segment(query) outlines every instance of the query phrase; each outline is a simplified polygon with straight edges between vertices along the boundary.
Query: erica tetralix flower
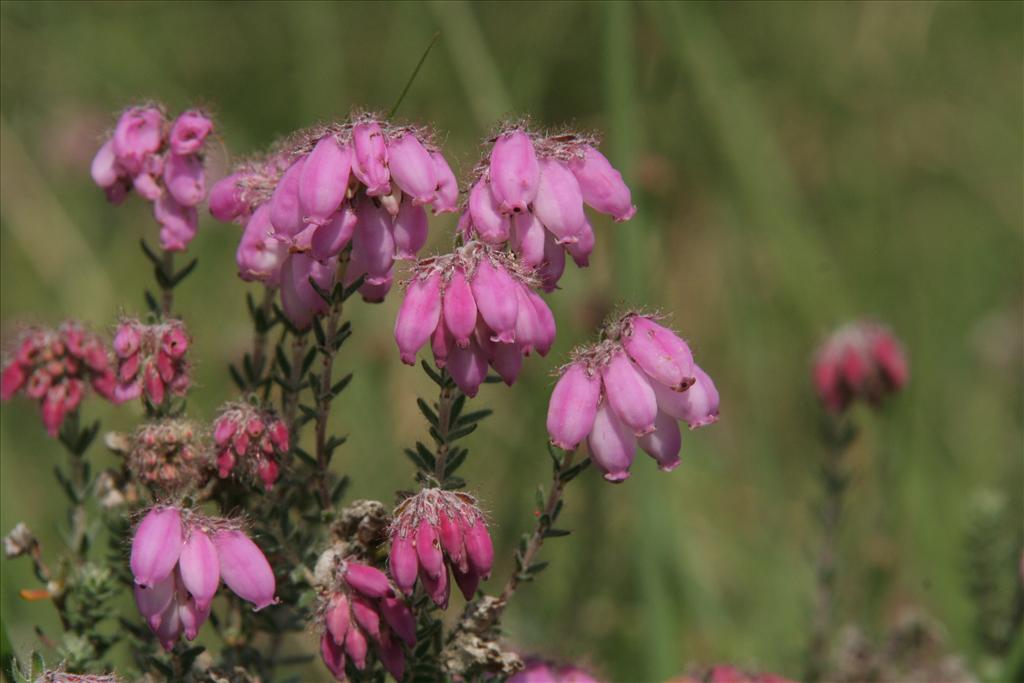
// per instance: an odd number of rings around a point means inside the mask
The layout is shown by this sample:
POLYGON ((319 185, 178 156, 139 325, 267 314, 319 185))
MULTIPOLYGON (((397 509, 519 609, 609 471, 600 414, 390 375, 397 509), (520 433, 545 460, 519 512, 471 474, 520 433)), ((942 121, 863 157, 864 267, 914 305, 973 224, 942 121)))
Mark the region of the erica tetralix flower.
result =
POLYGON ((857 321, 841 328, 830 336, 816 353, 813 368, 813 379, 819 399, 829 412, 840 413, 856 400, 863 400, 877 405, 885 396, 900 391, 909 379, 908 363, 901 344, 888 328, 880 324, 867 321, 857 321))
POLYGON ((161 226, 160 237, 162 247, 169 251, 183 251, 195 235, 198 225, 198 215, 195 207, 205 199, 206 192, 203 145, 213 129, 213 123, 207 115, 197 110, 187 110, 169 124, 162 106, 148 105, 129 108, 122 113, 112 135, 101 147, 92 161, 91 173, 95 183, 104 189, 110 203, 119 204, 132 189, 153 204, 154 216, 161 226))
MULTIPOLYGON (((426 128, 394 125, 367 113, 342 123, 327 125, 295 133, 264 160, 244 164, 212 187, 210 211, 218 220, 239 220, 247 225, 236 257, 243 279, 259 279, 275 286, 280 277, 283 297, 289 285, 289 267, 294 280, 311 277, 309 262, 329 264, 351 245, 351 258, 346 273, 346 287, 363 277, 360 293, 366 301, 380 302, 393 283, 393 265, 396 260, 413 259, 426 242, 428 227, 427 206, 435 213, 457 211, 458 188, 455 176, 426 128), (288 263, 281 257, 286 252, 305 255, 308 260, 288 263)), ((289 300, 282 301, 291 320, 299 305, 294 296, 289 309, 289 300)), ((306 320, 300 313, 296 325, 306 320)))
POLYGON ((192 641, 209 615, 211 602, 222 580, 239 597, 251 603, 258 610, 275 603, 276 582, 273 571, 261 550, 242 530, 236 520, 208 517, 194 510, 171 505, 158 505, 148 510, 137 527, 132 541, 130 565, 135 585, 135 599, 140 612, 164 648, 169 652, 182 634, 192 641))
POLYGON ((473 237, 495 245, 507 243, 527 265, 537 268, 543 287, 548 291, 554 289, 563 272, 567 252, 580 267, 587 266, 596 238, 583 209, 585 204, 620 221, 629 220, 635 213, 630 191, 619 173, 597 149, 597 138, 574 133, 546 134, 533 131, 519 122, 507 125, 492 141, 489 154, 476 169, 477 178, 470 191, 468 202, 460 219, 460 228, 467 239, 473 237))
POLYGON ((159 495, 166 496, 191 489, 195 490, 203 486, 211 474, 211 460, 207 449, 193 424, 186 420, 169 418, 143 423, 131 436, 127 464, 134 478, 143 483, 159 495))
POLYGON ((592 460, 610 482, 619 482, 628 478, 637 445, 654 458, 662 470, 669 471, 678 466, 681 436, 677 421, 685 420, 692 429, 710 424, 718 420, 719 396, 712 379, 694 362, 689 346, 678 335, 648 316, 631 311, 606 323, 599 343, 575 349, 569 364, 563 367, 549 404, 547 426, 552 443, 563 449, 573 449, 586 439, 592 460))
POLYGON ((481 580, 489 577, 493 562, 493 546, 485 519, 475 499, 467 493, 428 488, 402 501, 396 509, 390 532, 391 545, 390 570, 397 586, 407 594, 411 594, 418 577, 434 603, 443 609, 447 607, 450 593, 449 570, 467 601, 472 599, 481 580))
POLYGON ((401 644, 411 647, 416 643, 416 625, 414 616, 408 605, 396 595, 384 573, 373 567, 350 559, 344 560, 337 558, 331 572, 329 584, 320 594, 318 620, 321 631, 321 655, 324 663, 337 681, 346 680, 346 662, 360 672, 367 668, 367 659, 371 646, 389 673, 398 681, 402 680, 405 668, 405 655, 401 644))
POLYGON ((480 385, 486 377, 489 363, 509 386, 517 379, 524 357, 535 351, 542 356, 547 354, 555 338, 555 319, 547 305, 533 289, 537 282, 531 270, 523 267, 510 253, 496 250, 478 241, 472 241, 449 254, 420 261, 415 268, 395 323, 395 337, 403 363, 414 364, 417 351, 429 341, 438 367, 446 367, 459 388, 469 396, 475 396, 480 385))
POLYGON ((154 406, 160 406, 169 394, 184 395, 190 384, 190 368, 186 355, 191 342, 183 322, 174 319, 149 325, 135 319, 125 319, 120 322, 114 338, 113 346, 117 362, 115 397, 121 402, 144 396, 154 406))
POLYGON ((240 474, 249 479, 261 481, 266 490, 271 490, 280 473, 280 460, 282 455, 288 452, 290 438, 287 426, 274 412, 246 403, 232 403, 224 407, 213 425, 219 477, 224 478, 233 473, 240 474))
POLYGON ((111 366, 108 348, 99 337, 76 322, 67 322, 55 330, 33 328, 26 331, 19 337, 11 357, 5 362, 0 379, 0 399, 7 401, 19 392, 39 402, 45 428, 52 438, 58 435, 65 416, 77 408, 90 387, 103 397, 114 401, 115 376, 111 366))

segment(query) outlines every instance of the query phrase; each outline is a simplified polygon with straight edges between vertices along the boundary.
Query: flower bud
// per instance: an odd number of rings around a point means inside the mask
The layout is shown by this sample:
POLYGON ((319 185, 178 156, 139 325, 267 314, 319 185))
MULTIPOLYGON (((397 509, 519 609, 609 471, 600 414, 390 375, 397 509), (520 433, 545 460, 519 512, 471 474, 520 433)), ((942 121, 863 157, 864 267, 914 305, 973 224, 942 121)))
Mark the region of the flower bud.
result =
POLYGON ((610 361, 602 369, 601 374, 607 401, 620 419, 639 437, 654 430, 654 424, 657 414, 657 402, 653 389, 643 375, 623 352, 615 352, 610 361))
POLYGON ((596 243, 596 238, 592 227, 589 222, 585 221, 581 230, 578 235, 578 241, 574 243, 569 243, 564 246, 578 267, 582 268, 589 266, 589 257, 596 243))
POLYGON ((377 649, 378 656, 385 669, 392 675, 396 681, 403 681, 404 677, 406 661, 404 653, 399 644, 393 640, 385 633, 377 649))
POLYGON ((633 429, 620 420, 610 406, 608 401, 604 401, 598 408, 588 442, 592 461, 603 473, 606 480, 615 483, 619 483, 629 477, 629 470, 635 453, 636 441, 633 429))
POLYGON ((470 338, 476 327, 478 312, 472 289, 466 279, 464 271, 460 268, 455 268, 452 273, 451 277, 445 288, 443 312, 445 324, 452 334, 459 347, 464 349, 468 347, 470 338))
POLYGON ((154 217, 161 226, 160 235, 161 246, 166 251, 184 251, 197 232, 198 224, 198 215, 194 206, 185 206, 181 204, 168 194, 164 194, 154 202, 154 217))
POLYGON ((216 533, 212 538, 219 559, 221 576, 228 588, 241 598, 254 604, 256 612, 275 602, 276 581, 272 570, 265 556, 258 546, 241 531, 225 530, 216 533))
POLYGON ((344 574, 344 580, 351 587, 365 596, 371 598, 393 597, 394 593, 389 584, 386 576, 379 570, 373 567, 352 561, 348 561, 344 574))
POLYGON ((637 365, 654 380, 663 384, 676 391, 683 391, 694 382, 693 357, 687 344, 672 331, 642 316, 631 316, 622 342, 626 352, 637 365))
POLYGON ((242 191, 238 184, 244 177, 244 173, 238 172, 229 175, 219 180, 212 186, 209 196, 209 209, 212 216, 218 220, 225 222, 230 222, 243 216, 248 211, 248 207, 242 198, 242 191))
POLYGON ((179 155, 187 155, 194 154, 202 148, 206 138, 213 131, 213 122, 201 112, 194 110, 188 110, 179 115, 172 126, 169 137, 169 144, 172 153, 179 155))
POLYGON ((496 343, 494 349, 493 356, 490 360, 493 367, 507 386, 511 386, 518 377, 523 361, 523 352, 518 343, 496 343))
POLYGON ((482 518, 477 517, 465 530, 464 540, 470 568, 479 575, 485 578, 489 576, 492 568, 494 555, 493 546, 487 527, 482 518))
POLYGON ((401 134, 397 139, 389 141, 388 148, 389 165, 391 177, 403 192, 411 196, 415 205, 430 203, 437 188, 437 180, 433 159, 419 140, 412 133, 401 134))
POLYGON ((481 318, 495 333, 494 341, 511 342, 515 340, 515 326, 518 313, 518 303, 514 292, 517 284, 501 266, 496 267, 486 258, 482 258, 478 264, 472 278, 471 287, 481 318))
POLYGON ((321 656, 325 665, 337 681, 346 681, 345 665, 346 661, 343 645, 336 644, 328 634, 324 634, 321 638, 321 656))
POLYGON ((398 598, 383 598, 379 604, 380 613, 391 629, 411 648, 416 642, 416 624, 414 616, 408 606, 398 598))
POLYGON ((549 292, 553 291, 557 288, 557 284, 565 270, 565 249, 557 243, 553 234, 545 231, 544 260, 538 272, 544 291, 549 292))
POLYGON ((418 567, 418 563, 415 546, 411 538, 398 535, 393 537, 390 558, 390 566, 391 574, 397 586, 407 595, 411 594, 415 584, 418 567))
POLYGON ((194 599, 196 609, 201 612, 208 611, 210 603, 218 588, 220 579, 220 566, 217 551, 209 537, 202 529, 194 528, 182 547, 179 562, 182 583, 194 599))
POLYGON ((304 227, 303 214, 299 196, 299 189, 303 167, 306 157, 299 157, 283 175, 274 190, 269 201, 270 209, 269 217, 277 238, 295 238, 304 227))
POLYGON ((445 368, 448 357, 456 344, 455 340, 448 329, 443 320, 440 320, 431 336, 431 350, 436 364, 438 368, 445 368))
POLYGON ((421 573, 425 572, 432 578, 437 578, 444 568, 443 558, 438 537, 434 527, 427 519, 423 519, 416 528, 415 535, 415 545, 421 573))
POLYGON ((346 634, 345 647, 345 651, 352 661, 355 667, 360 671, 365 669, 368 649, 368 644, 366 639, 362 632, 357 628, 350 628, 346 634))
POLYGON ((453 577, 464 597, 467 601, 471 601, 475 595, 482 577, 474 570, 467 567, 464 571, 458 567, 453 567, 453 577))
POLYGON ((302 216, 305 222, 314 225, 322 225, 337 211, 345 198, 348 188, 351 164, 351 153, 349 148, 340 144, 332 133, 321 138, 307 157, 303 164, 299 179, 298 192, 302 216))
POLYGON ((176 576, 170 572, 163 580, 150 587, 134 586, 134 595, 137 607, 150 629, 156 631, 160 626, 163 615, 174 598, 176 587, 176 576))
POLYGON ((122 358, 126 358, 134 354, 139 350, 141 339, 137 326, 122 323, 118 328, 113 341, 113 348, 116 354, 122 358))
POLYGON ((152 587, 165 579, 170 575, 178 561, 183 546, 181 516, 179 510, 173 507, 153 507, 145 516, 137 528, 132 542, 130 566, 136 584, 144 588, 152 587))
POLYGON ((541 174, 536 197, 533 203, 533 211, 546 228, 554 235, 558 244, 562 244, 576 242, 586 220, 579 186, 574 176, 559 160, 545 159, 540 162, 541 174))
POLYGON ((481 240, 493 244, 499 244, 509 239, 511 225, 510 218, 499 211, 498 203, 492 191, 491 186, 485 179, 481 179, 470 189, 469 204, 468 209, 475 229, 481 240))
POLYGON ((447 369, 458 387, 470 398, 475 397, 487 374, 487 358, 482 352, 475 339, 471 339, 469 346, 465 348, 457 347, 451 351, 447 364, 447 369))
POLYGON ((196 638, 203 623, 208 619, 210 612, 210 607, 208 603, 204 608, 200 608, 194 599, 185 597, 179 604, 179 617, 184 634, 187 640, 191 641, 196 638))
POLYGON ((540 356, 546 356, 553 344, 556 336, 556 323, 552 312, 544 300, 536 292, 526 289, 527 298, 532 302, 537 316, 537 327, 534 339, 534 346, 540 356))
POLYGON ((362 198, 356 207, 357 219, 352 241, 353 245, 353 261, 357 258, 367 274, 366 281, 371 284, 381 284, 390 277, 390 273, 394 259, 395 245, 392 230, 392 219, 386 211, 377 207, 370 198, 362 198))
POLYGON ((421 206, 414 205, 410 198, 404 197, 400 205, 399 212, 395 217, 392 225, 395 250, 394 259, 415 259, 418 251, 424 246, 428 237, 428 219, 425 209, 421 206))
POLYGON ((719 394, 711 378, 698 366, 694 364, 694 370, 696 377, 696 382, 681 395, 685 400, 681 418, 687 422, 691 429, 712 424, 718 420, 719 412, 719 394))
POLYGON ((120 163, 131 173, 137 173, 148 156, 157 152, 161 147, 163 136, 163 116, 159 109, 152 107, 134 107, 124 111, 117 124, 112 138, 114 151, 120 163))
POLYGON ((282 308, 292 325, 301 330, 307 329, 311 326, 313 317, 327 312, 328 304, 310 284, 310 279, 314 280, 322 290, 330 291, 334 283, 336 263, 332 260, 325 264, 321 264, 305 254, 290 254, 283 263, 281 277, 281 292, 282 308))
POLYGON ((437 188, 432 201, 434 214, 458 211, 459 188, 457 180, 448 163, 440 152, 429 152, 434 164, 435 176, 437 180, 437 188))
POLYGON ((201 203, 205 196, 205 173, 203 163, 199 157, 192 155, 182 155, 170 154, 167 159, 163 174, 164 183, 170 195, 181 205, 187 207, 193 207, 201 203))
POLYGON ((613 216, 616 221, 626 221, 633 217, 637 208, 632 204, 630 190, 623 180, 621 175, 597 149, 587 146, 582 157, 569 161, 569 167, 579 183, 583 201, 599 212, 613 216))
POLYGON ((282 266, 288 254, 287 245, 272 236, 273 229, 270 220, 270 203, 264 203, 252 215, 247 222, 236 253, 236 261, 240 276, 244 281, 260 280, 272 288, 280 284, 282 266))
POLYGON ((353 595, 351 602, 351 611, 356 623, 369 638, 376 642, 381 641, 380 617, 373 605, 364 598, 358 595, 353 595))
POLYGON ((546 232, 543 225, 532 212, 527 211, 516 215, 512 219, 512 227, 511 244, 513 249, 518 255, 521 261, 528 266, 536 267, 544 263, 545 249, 545 240, 546 232))
POLYGON ((490 158, 489 172, 492 191, 497 202, 499 210, 505 214, 525 212, 529 204, 533 202, 537 194, 540 177, 540 168, 532 141, 526 133, 520 129, 499 135, 493 146, 490 158))
POLYGON ((324 624, 328 634, 336 645, 343 647, 350 624, 350 613, 348 599, 345 594, 339 592, 332 597, 324 614, 324 624))
POLYGON ((601 380, 596 374, 591 375, 582 363, 574 363, 564 372, 553 390, 549 405, 547 419, 547 429, 553 444, 565 450, 574 450, 592 430, 601 394, 601 380))
POLYGON ((92 161, 90 171, 93 180, 100 188, 108 188, 113 186, 118 180, 121 174, 117 161, 113 146, 113 141, 108 139, 100 148, 92 161))
POLYGON ((417 352, 427 342, 438 325, 441 314, 440 273, 435 272, 424 279, 415 279, 409 284, 395 323, 394 335, 400 351, 401 360, 406 364, 414 365, 417 352))
POLYGON ((655 430, 639 438, 638 442, 641 448, 655 459, 662 471, 669 472, 676 468, 680 462, 681 435, 677 420, 666 413, 659 411, 655 424, 655 430))
POLYGON ((366 187, 366 194, 372 197, 390 194, 390 173, 388 167, 388 152, 383 132, 376 121, 355 124, 353 131, 353 145, 352 172, 366 187))
POLYGON ((419 576, 423 586, 424 590, 434 603, 442 610, 447 609, 448 603, 450 596, 450 584, 447 571, 441 572, 437 577, 433 577, 426 573, 421 566, 419 576))

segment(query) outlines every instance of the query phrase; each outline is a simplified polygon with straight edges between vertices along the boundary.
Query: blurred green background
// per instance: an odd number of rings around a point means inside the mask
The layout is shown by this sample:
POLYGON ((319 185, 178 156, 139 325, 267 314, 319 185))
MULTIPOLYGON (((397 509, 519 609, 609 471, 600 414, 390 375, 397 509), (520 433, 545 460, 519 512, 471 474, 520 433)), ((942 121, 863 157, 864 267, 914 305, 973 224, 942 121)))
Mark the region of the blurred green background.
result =
MULTIPOLYGON (((107 330, 118 312, 140 314, 151 276, 137 242, 156 233, 145 204, 136 198, 112 209, 89 180, 88 162, 119 108, 142 97, 163 100, 173 112, 199 102, 216 112, 219 135, 211 161, 255 153, 283 133, 360 108, 389 109, 435 30, 442 34, 399 110, 399 118, 433 123, 463 177, 476 161, 479 142, 502 117, 529 114, 537 124, 602 130, 605 150, 632 186, 640 213, 627 225, 597 218, 598 245, 590 269, 570 268, 551 304, 560 328, 552 356, 528 361, 517 386, 488 385, 474 403, 497 412, 467 443, 473 452, 465 474, 493 516, 499 560, 489 587, 496 591, 511 569, 512 544, 531 524, 535 486, 549 478, 544 421, 552 371, 615 304, 643 304, 668 312, 722 392, 722 421, 684 437, 684 464, 667 476, 640 454, 630 481, 613 488, 591 472, 570 486, 563 524, 577 532, 543 548, 551 568, 517 595, 507 616, 506 633, 522 649, 587 662, 614 681, 665 678, 696 662, 728 661, 798 677, 811 612, 819 463, 818 414, 808 381, 809 357, 825 333, 854 316, 871 315, 889 323, 906 344, 913 374, 908 390, 878 413, 856 411, 862 433, 852 452, 853 479, 841 547, 839 616, 877 634, 905 605, 919 605, 945 626, 952 648, 977 662, 974 616, 965 588, 964 538, 974 497, 988 489, 1006 497, 1019 532, 1022 488, 1022 116, 1022 4, 1002 2, 638 4, 598 3, 3 3, 0 7, 0 126, 2 154, 0 302, 5 340, 23 320, 51 323, 72 316, 107 330)), ((400 365, 391 337, 398 296, 380 306, 350 306, 356 333, 336 365, 356 376, 333 410, 334 428, 351 436, 334 463, 354 478, 350 496, 391 500, 413 473, 400 449, 427 435, 414 398, 434 393, 423 373, 400 365)), ((195 335, 196 383, 188 413, 203 420, 234 393, 225 368, 247 349, 250 333, 233 259, 240 230, 205 219, 191 249, 200 267, 178 291, 179 309, 195 335)), ((50 473, 63 454, 45 437, 34 407, 20 399, 3 406, 0 422, 1 531, 23 520, 38 533, 50 558, 58 552, 63 509, 50 473)), ((52 607, 19 601, 18 588, 35 586, 27 561, 3 561, 2 614, 18 649, 34 646, 33 624, 58 631, 52 607)), ((84 411, 113 428, 129 428, 140 416, 135 405, 111 409, 92 400, 84 411)), ((449 216, 432 222, 431 251, 444 249, 455 221, 449 216)))

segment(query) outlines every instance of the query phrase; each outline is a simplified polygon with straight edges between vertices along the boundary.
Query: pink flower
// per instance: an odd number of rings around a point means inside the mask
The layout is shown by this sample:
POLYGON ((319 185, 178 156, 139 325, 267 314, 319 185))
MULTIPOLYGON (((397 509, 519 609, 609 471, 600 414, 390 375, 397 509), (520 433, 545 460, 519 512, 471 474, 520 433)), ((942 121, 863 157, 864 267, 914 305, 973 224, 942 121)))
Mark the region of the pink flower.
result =
POLYGON ((315 281, 322 290, 331 291, 334 285, 337 264, 333 259, 324 264, 316 261, 306 254, 292 253, 287 256, 282 267, 281 276, 281 294, 282 308, 292 325, 301 330, 309 329, 314 316, 326 314, 329 305, 312 286, 310 280, 315 281))
POLYGON ((599 151, 591 146, 585 146, 582 155, 569 161, 569 168, 577 179, 584 201, 597 211, 613 216, 616 221, 627 221, 635 215, 636 207, 632 204, 630 191, 623 180, 621 175, 599 151))
POLYGON ((390 172, 388 166, 388 151, 383 131, 377 121, 365 121, 356 124, 353 129, 353 138, 354 154, 352 164, 352 172, 366 188, 366 193, 370 196, 378 196, 390 194, 390 172))
POLYGON ((213 121, 201 112, 196 110, 188 110, 178 116, 171 128, 169 139, 169 145, 172 152, 177 155, 192 155, 198 153, 202 148, 208 135, 213 131, 213 121))
POLYGON ((717 390, 709 376, 694 363, 688 345, 673 332, 646 316, 630 312, 605 323, 600 343, 574 350, 572 362, 564 368, 549 403, 547 426, 553 444, 567 450, 575 449, 586 438, 592 460, 608 481, 620 482, 628 478, 637 445, 654 458, 664 472, 678 467, 681 438, 677 420, 685 420, 691 429, 717 422, 719 398, 717 390))
POLYGON ((269 219, 270 208, 268 204, 263 204, 251 216, 246 223, 242 238, 236 252, 236 262, 240 277, 245 281, 258 280, 264 282, 267 286, 276 287, 280 285, 282 266, 288 254, 288 248, 286 243, 275 238, 272 234, 273 229, 269 219))
POLYGON ((351 152, 347 145, 343 147, 333 135, 326 135, 318 141, 302 166, 298 188, 299 199, 304 221, 309 224, 322 225, 338 210, 347 193, 351 166, 351 152))
POLYGON ((842 413, 853 401, 864 400, 876 406, 886 396, 900 391, 909 379, 908 364, 901 345, 889 329, 879 324, 866 321, 858 321, 844 326, 827 339, 816 354, 813 369, 814 384, 820 401, 831 413, 842 413))
POLYGON ((402 133, 388 140, 388 154, 391 177, 404 193, 410 195, 415 205, 430 204, 438 187, 434 161, 427 150, 413 133, 402 133))
POLYGON ((114 151, 120 164, 131 173, 136 173, 141 170, 146 159, 160 150, 163 144, 163 136, 164 116, 158 107, 134 107, 125 111, 119 119, 112 138, 114 151))
POLYGON ((276 603, 275 593, 276 585, 274 574, 268 562, 259 547, 241 531, 227 529, 216 532, 212 538, 220 565, 220 573, 224 582, 236 595, 254 604, 254 610, 259 610, 276 603))
POLYGON ((491 151, 489 170, 491 189, 497 201, 499 210, 504 214, 521 213, 527 211, 528 207, 537 197, 540 180, 540 168, 533 143, 528 134, 521 130, 513 130, 500 134, 497 138, 491 151))
POLYGON ((468 494, 428 488, 405 500, 396 508, 390 533, 392 546, 390 558, 391 572, 397 586, 408 595, 412 593, 417 577, 424 583, 424 588, 438 606, 446 608, 450 589, 449 569, 467 601, 472 599, 481 580, 489 576, 493 562, 494 551, 486 522, 474 498, 468 494))

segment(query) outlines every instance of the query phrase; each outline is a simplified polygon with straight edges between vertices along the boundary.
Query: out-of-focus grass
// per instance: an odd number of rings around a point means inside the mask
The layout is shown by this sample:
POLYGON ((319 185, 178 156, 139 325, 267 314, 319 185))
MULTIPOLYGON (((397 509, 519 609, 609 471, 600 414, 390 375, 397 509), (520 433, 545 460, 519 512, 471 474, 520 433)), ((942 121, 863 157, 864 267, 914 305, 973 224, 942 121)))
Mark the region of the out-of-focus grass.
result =
MULTIPOLYGON (((810 612, 817 417, 807 381, 808 357, 822 334, 851 315, 871 314, 889 322, 908 344, 912 384, 879 415, 857 412, 863 433, 852 455, 854 476, 843 539, 840 614, 876 630, 903 604, 920 604, 944 623, 957 650, 975 654, 960 542, 968 501, 979 488, 1005 489, 1020 510, 1022 435, 1022 8, 1012 3, 829 3, 635 4, 7 3, 0 6, 0 113, 3 123, 0 223, 0 304, 5 337, 20 319, 51 321, 74 315, 105 329, 117 310, 138 314, 149 275, 136 241, 155 232, 141 201, 111 209, 88 181, 88 162, 114 111, 131 100, 153 96, 178 109, 199 100, 216 109, 222 145, 235 156, 255 152, 281 133, 361 107, 388 109, 435 30, 442 34, 398 115, 435 124, 464 174, 496 116, 530 114, 537 123, 602 129, 606 150, 631 182, 641 211, 631 224, 594 220, 599 242, 589 270, 570 269, 552 302, 560 335, 549 359, 530 359, 516 387, 487 386, 476 402, 497 412, 471 439, 474 455, 465 472, 493 516, 500 559, 492 584, 505 578, 516 537, 532 523, 533 488, 549 476, 543 424, 552 368, 618 303, 647 304, 670 314, 722 391, 724 415, 715 427, 684 435, 685 462, 668 476, 639 454, 632 480, 613 488, 590 472, 569 489, 564 523, 577 532, 544 548, 551 569, 523 589, 508 613, 507 634, 524 648, 590 661, 613 680, 652 680, 695 661, 727 660, 797 675, 810 612)), ((354 480, 352 495, 386 500, 411 480, 400 448, 425 435, 413 397, 431 392, 420 372, 399 365, 389 337, 397 299, 380 306, 352 306, 356 333, 337 365, 357 376, 334 410, 334 427, 352 435, 335 460, 354 480)), ((202 420, 232 394, 224 367, 247 347, 244 286, 232 273, 238 229, 206 221, 193 247, 200 267, 180 291, 180 307, 196 337, 197 379, 189 414, 202 420)), ((56 554, 62 513, 49 477, 60 452, 42 433, 34 408, 15 400, 0 411, 0 528, 24 519, 56 554)), ((26 563, 3 561, 2 616, 17 649, 34 645, 33 623, 57 630, 50 608, 18 600, 17 590, 33 583, 26 563)), ((132 406, 110 409, 92 401, 85 410, 122 429, 139 419, 132 406)), ((430 248, 444 249, 454 220, 434 221, 430 248)))

